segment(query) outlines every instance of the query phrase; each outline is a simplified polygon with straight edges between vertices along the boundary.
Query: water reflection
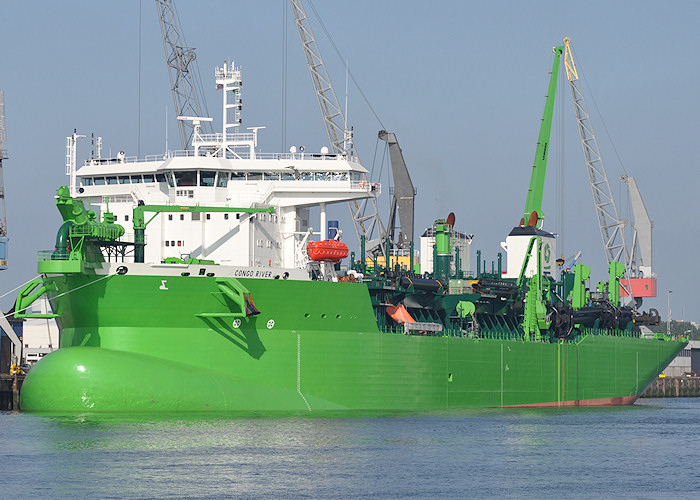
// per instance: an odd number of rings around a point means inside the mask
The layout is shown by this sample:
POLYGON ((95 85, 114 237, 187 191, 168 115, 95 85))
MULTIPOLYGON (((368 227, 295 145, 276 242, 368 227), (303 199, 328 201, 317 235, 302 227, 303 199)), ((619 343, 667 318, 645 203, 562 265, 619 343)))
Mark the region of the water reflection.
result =
POLYGON ((683 483, 670 479, 684 473, 691 477, 692 450, 700 444, 700 439, 687 431, 690 426, 700 424, 700 402, 670 404, 653 402, 626 408, 569 409, 490 409, 452 412, 329 414, 311 419, 307 414, 288 416, 269 414, 181 414, 159 415, 94 414, 78 416, 14 414, 0 414, 0 442, 6 455, 4 472, 0 477, 3 496, 133 498, 176 497, 314 498, 401 497, 522 497, 527 491, 537 497, 567 496, 575 493, 593 496, 636 496, 641 491, 662 492, 662 496, 684 496, 683 483), (653 455, 654 468, 647 467, 653 455))

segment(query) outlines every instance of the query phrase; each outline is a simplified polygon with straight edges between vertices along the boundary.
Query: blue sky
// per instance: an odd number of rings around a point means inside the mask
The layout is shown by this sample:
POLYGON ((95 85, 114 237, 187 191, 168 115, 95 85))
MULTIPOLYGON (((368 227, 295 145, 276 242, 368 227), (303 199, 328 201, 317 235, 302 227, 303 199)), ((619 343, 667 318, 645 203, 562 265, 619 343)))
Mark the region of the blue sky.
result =
MULTIPOLYGON (((700 272, 693 258, 700 244, 697 116, 700 109, 699 72, 695 54, 699 43, 700 4, 691 1, 481 2, 354 1, 316 0, 316 9, 380 120, 380 124, 355 87, 349 87, 349 122, 353 126, 359 155, 366 167, 379 173, 387 195, 389 183, 376 137, 381 127, 396 133, 416 187, 416 236, 436 218, 456 212, 458 230, 476 234, 471 252, 480 249, 488 261, 495 260, 502 241, 522 215, 552 57, 551 47, 570 35, 614 195, 624 217, 631 217, 628 196, 618 178, 624 173, 635 176, 654 224, 654 269, 658 276, 659 298, 644 302, 666 316, 667 290, 671 290, 673 318, 699 321, 700 272)), ((0 43, 4 50, 0 72, 0 89, 5 91, 8 159, 4 164, 11 267, 2 273, 1 293, 36 275, 36 251, 53 247, 60 218, 52 202, 56 188, 67 181, 64 174, 65 138, 74 131, 103 136, 105 153, 125 150, 128 155, 161 153, 165 146, 165 109, 169 107, 170 147, 176 144, 174 115, 155 4, 151 1, 98 2, 77 0, 70 2, 6 2, 0 12, 0 43)), ((327 143, 296 31, 290 19, 284 20, 284 0, 249 2, 179 0, 177 7, 188 45, 195 47, 209 111, 218 127, 219 101, 212 77, 214 67, 232 57, 244 70, 244 126, 262 125, 261 150, 277 153, 297 144, 316 151, 327 143), (283 83, 286 79, 286 144, 282 140, 283 83), (283 78, 283 25, 287 25, 287 75, 283 78)), ((566 258, 580 250, 596 281, 605 279, 605 261, 568 89, 561 85, 553 130, 544 209, 546 229, 563 234, 566 258)), ((342 102, 345 94, 345 69, 307 6, 321 49, 342 102)), ((337 206, 337 218, 347 219, 347 207, 337 206)), ((79 151, 81 161, 90 153, 86 142, 79 151)))

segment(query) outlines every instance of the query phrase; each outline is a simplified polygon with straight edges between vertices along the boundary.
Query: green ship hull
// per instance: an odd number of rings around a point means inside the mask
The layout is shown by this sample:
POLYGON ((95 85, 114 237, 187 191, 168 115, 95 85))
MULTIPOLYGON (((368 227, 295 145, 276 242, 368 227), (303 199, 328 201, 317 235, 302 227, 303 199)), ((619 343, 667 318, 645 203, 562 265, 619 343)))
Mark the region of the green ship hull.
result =
POLYGON ((60 412, 115 411, 233 411, 427 410, 476 407, 609 405, 633 403, 686 343, 609 334, 585 334, 574 339, 536 342, 491 334, 473 337, 444 333, 440 335, 408 335, 379 330, 368 284, 244 278, 219 278, 215 276, 149 275, 139 274, 139 264, 131 264, 128 274, 97 275, 85 272, 46 275, 43 282, 61 328, 60 349, 44 358, 27 376, 21 394, 22 410, 60 412), (248 290, 260 314, 242 316, 220 283, 229 280, 248 290))

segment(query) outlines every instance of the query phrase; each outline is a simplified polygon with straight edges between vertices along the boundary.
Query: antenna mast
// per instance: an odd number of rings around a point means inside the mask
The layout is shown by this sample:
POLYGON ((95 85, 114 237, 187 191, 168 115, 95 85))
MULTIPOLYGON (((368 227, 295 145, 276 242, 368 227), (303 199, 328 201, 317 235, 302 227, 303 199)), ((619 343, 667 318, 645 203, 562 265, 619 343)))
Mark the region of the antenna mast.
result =
MULTIPOLYGON (((181 116, 202 117, 193 72, 190 71, 190 65, 196 60, 195 48, 187 47, 180 27, 177 14, 173 0, 156 0, 165 54, 169 72, 172 93, 177 117, 181 116)), ((181 142, 183 149, 188 149, 192 142, 193 128, 191 121, 183 120, 178 120, 178 125, 181 142)), ((204 133, 212 133, 210 122, 204 122, 202 125, 204 133)))

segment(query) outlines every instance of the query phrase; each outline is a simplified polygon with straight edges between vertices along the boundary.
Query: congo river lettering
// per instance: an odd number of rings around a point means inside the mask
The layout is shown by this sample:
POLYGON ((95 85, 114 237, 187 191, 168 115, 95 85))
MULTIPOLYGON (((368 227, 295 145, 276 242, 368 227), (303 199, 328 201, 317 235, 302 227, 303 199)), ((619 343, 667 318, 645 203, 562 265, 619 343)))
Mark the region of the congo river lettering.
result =
POLYGON ((272 271, 255 270, 237 270, 233 273, 235 277, 245 277, 266 278, 272 278, 272 271))

